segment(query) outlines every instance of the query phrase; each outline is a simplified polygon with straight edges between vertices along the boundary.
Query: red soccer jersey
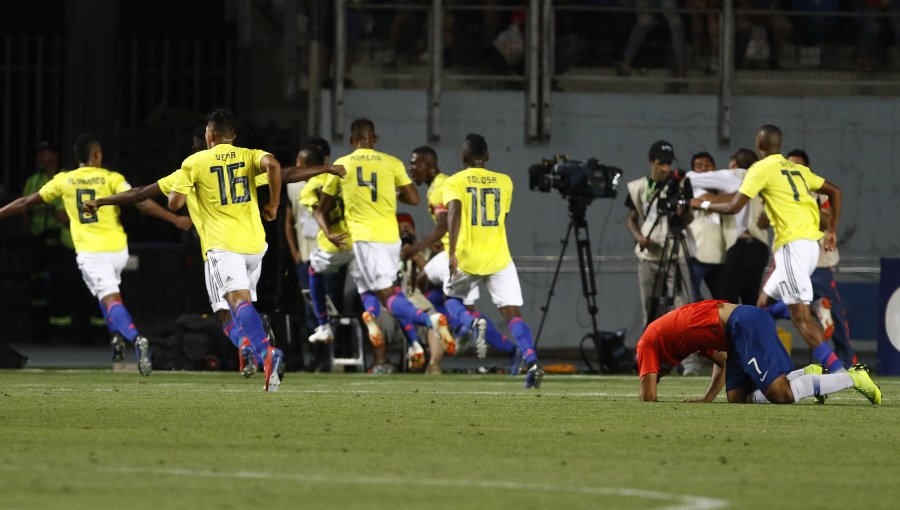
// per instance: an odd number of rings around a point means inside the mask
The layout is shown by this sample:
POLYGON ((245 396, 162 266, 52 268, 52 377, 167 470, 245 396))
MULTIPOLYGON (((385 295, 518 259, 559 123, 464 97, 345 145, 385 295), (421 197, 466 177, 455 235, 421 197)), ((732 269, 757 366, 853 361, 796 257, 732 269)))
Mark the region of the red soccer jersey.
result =
POLYGON ((651 373, 659 373, 661 361, 673 366, 679 363, 690 354, 698 351, 708 355, 715 351, 728 351, 729 345, 726 333, 719 320, 718 305, 727 301, 707 300, 677 308, 654 321, 647 328, 636 345, 636 354, 640 376, 651 373))

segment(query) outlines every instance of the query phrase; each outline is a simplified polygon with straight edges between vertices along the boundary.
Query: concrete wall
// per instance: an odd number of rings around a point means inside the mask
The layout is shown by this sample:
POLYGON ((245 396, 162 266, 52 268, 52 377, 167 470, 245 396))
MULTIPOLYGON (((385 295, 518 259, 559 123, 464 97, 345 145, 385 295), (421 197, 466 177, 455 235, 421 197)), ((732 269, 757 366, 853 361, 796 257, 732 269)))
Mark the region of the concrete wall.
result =
MULTIPOLYGON (((714 154, 720 167, 727 165, 728 155, 741 147, 752 148, 754 131, 760 124, 775 123, 785 133, 785 151, 799 146, 810 154, 813 170, 843 187, 846 204, 838 235, 844 260, 854 260, 854 255, 868 257, 863 263, 872 264, 872 257, 897 255, 900 241, 895 200, 900 194, 900 174, 896 170, 900 150, 895 145, 900 139, 900 103, 894 98, 854 97, 739 97, 735 100, 733 138, 729 147, 717 145, 717 97, 694 95, 556 94, 553 98, 552 140, 544 146, 525 145, 523 92, 456 91, 444 93, 440 143, 435 144, 442 170, 451 175, 460 168, 459 148, 466 133, 481 132, 490 144, 491 168, 511 175, 517 187, 508 224, 510 247, 520 271, 525 301, 524 316, 536 330, 568 221, 567 202, 555 192, 544 194, 527 189, 527 166, 556 153, 565 153, 578 160, 596 156, 601 162, 623 168, 625 181, 647 175, 647 149, 660 137, 673 143, 681 167, 688 167, 691 154, 704 149, 714 154)), ((629 328, 629 343, 636 341, 642 326, 631 238, 625 227, 624 193, 615 200, 599 200, 589 207, 588 218, 595 256, 602 256, 598 276, 601 329, 629 328)), ((426 142, 426 94, 422 91, 348 90, 345 102, 345 126, 358 116, 373 118, 380 140, 378 148, 406 160, 411 149, 426 142)), ((566 260, 540 344, 550 347, 576 346, 591 324, 581 292, 576 264, 566 260)), ((429 229, 432 223, 423 207, 412 211, 420 229, 429 229)), ((335 141, 335 157, 350 151, 346 142, 335 141)), ((488 299, 483 296, 478 308, 494 311, 488 299)), ((330 119, 327 94, 322 118, 330 119)), ((566 253, 574 257, 574 245, 566 253)))

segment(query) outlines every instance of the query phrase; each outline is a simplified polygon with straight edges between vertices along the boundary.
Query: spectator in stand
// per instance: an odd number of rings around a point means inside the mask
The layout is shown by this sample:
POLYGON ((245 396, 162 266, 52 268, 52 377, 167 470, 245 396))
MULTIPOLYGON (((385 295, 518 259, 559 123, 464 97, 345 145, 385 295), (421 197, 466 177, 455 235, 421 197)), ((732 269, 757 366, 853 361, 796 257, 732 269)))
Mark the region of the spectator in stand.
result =
POLYGON ((875 54, 881 32, 885 23, 889 24, 893 34, 894 44, 900 46, 900 0, 858 0, 851 3, 855 11, 864 13, 868 15, 859 19, 860 31, 857 43, 857 64, 859 69, 864 72, 872 71, 875 66, 875 54))
POLYGON ((674 0, 636 0, 637 20, 632 29, 624 51, 623 58, 619 68, 619 74, 623 76, 629 76, 633 71, 631 66, 638 51, 645 41, 650 31, 655 25, 660 14, 666 21, 670 30, 671 40, 675 61, 675 76, 685 76, 685 41, 683 21, 678 10, 678 3, 674 0))
POLYGON ((784 45, 791 33, 792 27, 787 17, 779 12, 783 7, 781 0, 736 0, 735 5, 736 54, 735 59, 742 67, 751 67, 755 65, 766 65, 774 70, 780 67, 779 58, 784 45))
POLYGON ((715 73, 719 67, 720 24, 719 19, 721 12, 722 4, 721 0, 686 0, 686 6, 689 11, 691 42, 691 48, 693 52, 694 66, 701 69, 710 74, 715 73))

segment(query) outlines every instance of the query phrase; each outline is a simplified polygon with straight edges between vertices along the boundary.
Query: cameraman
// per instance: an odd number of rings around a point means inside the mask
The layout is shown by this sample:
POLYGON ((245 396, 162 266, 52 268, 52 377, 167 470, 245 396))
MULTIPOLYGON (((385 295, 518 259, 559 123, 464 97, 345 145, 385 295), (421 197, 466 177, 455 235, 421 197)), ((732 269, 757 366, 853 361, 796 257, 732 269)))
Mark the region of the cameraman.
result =
MULTIPOLYGON (((668 200, 671 193, 679 193, 685 184, 678 182, 676 173, 671 166, 675 159, 674 150, 669 142, 661 140, 654 143, 649 150, 650 176, 627 182, 628 194, 626 205, 629 209, 627 226, 636 243, 635 254, 638 258, 638 273, 644 325, 657 317, 649 317, 653 301, 659 297, 654 291, 654 285, 663 257, 663 249, 669 230, 669 221, 677 221, 687 225, 694 219, 690 209, 680 204, 675 206, 671 218, 659 215, 659 203, 668 200)), ((666 288, 677 290, 674 306, 681 306, 689 302, 689 286, 690 274, 685 257, 689 254, 680 253, 677 266, 673 265, 666 277, 666 288), (679 266, 685 281, 675 282, 675 271, 679 266)), ((689 237, 689 233, 685 228, 684 234, 689 237)))

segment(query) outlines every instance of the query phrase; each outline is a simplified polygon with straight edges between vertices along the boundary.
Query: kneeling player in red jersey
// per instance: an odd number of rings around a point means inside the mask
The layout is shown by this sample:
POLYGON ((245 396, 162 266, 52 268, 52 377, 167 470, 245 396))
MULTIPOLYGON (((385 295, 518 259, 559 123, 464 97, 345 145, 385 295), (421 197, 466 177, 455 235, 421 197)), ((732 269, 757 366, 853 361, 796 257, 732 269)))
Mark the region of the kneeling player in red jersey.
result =
POLYGON ((723 301, 708 300, 680 307, 652 322, 646 329, 636 346, 636 356, 640 379, 640 401, 657 401, 657 381, 690 354, 697 351, 714 362, 711 382, 704 397, 691 402, 712 402, 725 384, 729 403, 776 403, 789 404, 811 396, 818 397, 853 387, 877 405, 881 403, 881 390, 872 380, 864 366, 858 364, 845 373, 822 374, 820 366, 812 365, 804 369, 794 370, 792 361, 777 336, 774 322, 765 311, 755 307, 731 304, 723 301))

